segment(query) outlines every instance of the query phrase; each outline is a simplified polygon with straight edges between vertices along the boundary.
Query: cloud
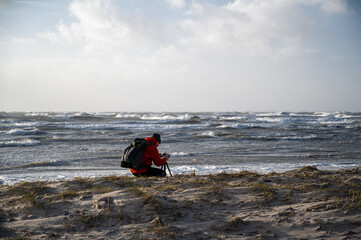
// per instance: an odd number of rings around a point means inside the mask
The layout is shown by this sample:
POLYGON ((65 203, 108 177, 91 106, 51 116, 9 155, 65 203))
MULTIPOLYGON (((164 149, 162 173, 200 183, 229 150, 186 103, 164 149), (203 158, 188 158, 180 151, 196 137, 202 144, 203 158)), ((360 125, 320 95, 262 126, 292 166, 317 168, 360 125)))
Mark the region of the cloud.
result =
MULTIPOLYGON (((73 44, 81 44, 86 52, 97 52, 101 45, 104 52, 111 49, 112 52, 129 52, 130 48, 134 53, 157 51, 162 47, 163 51, 169 46, 174 46, 182 50, 186 50, 190 52, 209 51, 231 51, 244 56, 265 56, 274 58, 278 51, 283 52, 290 48, 297 49, 301 54, 303 50, 310 53, 310 47, 305 45, 308 39, 312 37, 314 27, 317 23, 309 12, 301 7, 314 7, 319 8, 326 14, 344 13, 347 7, 345 1, 340 0, 310 0, 306 1, 296 0, 266 0, 248 1, 236 0, 225 5, 221 6, 193 2, 185 11, 186 17, 170 23, 162 23, 140 16, 136 12, 124 14, 120 8, 115 6, 115 2, 110 0, 94 0, 88 1, 76 0, 71 3, 69 9, 71 14, 78 20, 66 26, 61 20, 54 31, 40 33, 39 37, 56 43, 73 44)), ((170 5, 180 8, 186 6, 185 1, 167 0, 170 5)))
POLYGON ((194 45, 212 48, 227 48, 240 54, 263 55, 274 56, 278 50, 283 51, 290 48, 298 48, 301 53, 303 48, 307 53, 310 50, 306 43, 312 36, 314 30, 318 24, 312 14, 312 11, 307 11, 304 7, 320 8, 325 15, 340 13, 345 13, 346 9, 346 2, 337 0, 333 1, 314 0, 306 1, 268 0, 248 1, 236 0, 220 7, 209 5, 193 4, 188 12, 189 17, 179 24, 180 28, 184 31, 184 35, 180 39, 181 45, 194 46, 194 45))
POLYGON ((78 20, 69 25, 65 25, 62 20, 56 27, 56 31, 45 32, 38 35, 42 38, 47 39, 53 42, 71 44, 80 43, 87 48, 99 44, 106 44, 112 46, 127 46, 137 44, 146 44, 161 40, 162 35, 158 30, 156 24, 147 21, 137 14, 126 16, 122 14, 121 9, 117 8, 111 0, 92 0, 88 1, 82 0, 74 0, 69 7, 70 13, 78 20))
MULTIPOLYGON (((163 73, 156 73, 159 68, 162 72, 177 71, 191 72, 196 68, 205 68, 208 64, 210 58, 217 58, 220 66, 231 60, 241 61, 249 57, 261 57, 266 60, 295 59, 318 53, 318 49, 307 46, 305 42, 311 35, 315 23, 307 12, 303 11, 300 6, 307 6, 318 7, 329 13, 342 12, 343 4, 339 1, 327 1, 315 0, 305 1, 269 0, 247 1, 236 0, 225 5, 219 6, 207 3, 202 4, 194 2, 185 11, 185 18, 181 18, 168 24, 160 23, 131 11, 126 14, 112 0, 93 0, 89 1, 74 0, 69 7, 70 12, 77 20, 67 25, 60 21, 55 31, 42 33, 40 37, 58 44, 78 45, 83 50, 84 58, 90 56, 98 58, 99 64, 93 64, 100 69, 104 62, 118 70, 118 75, 140 79, 151 73, 160 78, 167 78, 163 73)), ((181 1, 167 1, 174 6, 185 7, 185 3, 181 1)))
POLYGON ((333 14, 346 13, 347 11, 347 1, 343 0, 311 0, 311 2, 309 3, 306 1, 302 3, 306 4, 316 4, 320 5, 322 10, 327 14, 331 15, 333 14))
POLYGON ((166 1, 171 7, 176 8, 182 8, 186 6, 186 4, 184 0, 166 0, 166 1))
MULTIPOLYGON (((37 61, 23 60, 23 63, 3 61, 12 69, 21 68, 25 70, 12 73, 9 79, 44 79, 28 89, 48 88, 48 92, 57 94, 50 86, 56 86, 63 90, 72 89, 69 99, 82 98, 92 104, 101 105, 94 96, 105 99, 111 99, 111 106, 124 103, 117 108, 127 111, 197 110, 226 110, 245 109, 262 110, 263 104, 284 104, 283 97, 293 97, 296 88, 302 100, 301 91, 312 85, 312 81, 319 81, 321 73, 314 65, 323 53, 322 46, 316 44, 313 38, 321 20, 330 18, 334 14, 344 14, 346 10, 345 1, 317 0, 257 0, 253 1, 235 0, 223 5, 194 1, 188 5, 183 1, 166 1, 182 14, 174 16, 169 21, 142 13, 141 5, 138 9, 124 9, 118 1, 106 0, 74 0, 69 7, 69 11, 73 18, 59 21, 53 30, 38 34, 38 39, 30 39, 33 46, 43 44, 42 51, 49 50, 50 59, 37 54, 37 61), (158 101, 155 106, 150 102, 128 100, 136 98, 130 89, 136 89, 138 96, 146 96, 159 93, 164 101, 158 101), (279 89, 292 89, 287 92, 279 89), (208 101, 199 101, 200 98, 208 101)), ((17 39, 19 45, 23 40, 17 39)))

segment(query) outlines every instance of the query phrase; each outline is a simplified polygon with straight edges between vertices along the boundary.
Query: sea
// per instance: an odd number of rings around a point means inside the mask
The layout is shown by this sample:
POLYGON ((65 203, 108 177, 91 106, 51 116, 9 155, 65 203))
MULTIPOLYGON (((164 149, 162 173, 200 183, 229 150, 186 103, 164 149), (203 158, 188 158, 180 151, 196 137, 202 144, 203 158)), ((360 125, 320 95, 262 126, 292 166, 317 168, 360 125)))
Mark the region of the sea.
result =
POLYGON ((176 113, 164 112, 138 112, 134 113, 126 112, 0 112, 0 185, 16 183, 22 181, 47 181, 70 180, 76 177, 97 177, 115 175, 131 175, 129 169, 121 168, 120 163, 123 151, 136 138, 144 138, 156 133, 161 133, 162 142, 158 149, 160 153, 167 153, 171 156, 168 161, 170 170, 173 175, 190 174, 203 175, 223 172, 254 171, 259 173, 282 172, 306 166, 314 166, 321 170, 347 169, 361 166, 361 113, 349 112, 183 112, 176 113))

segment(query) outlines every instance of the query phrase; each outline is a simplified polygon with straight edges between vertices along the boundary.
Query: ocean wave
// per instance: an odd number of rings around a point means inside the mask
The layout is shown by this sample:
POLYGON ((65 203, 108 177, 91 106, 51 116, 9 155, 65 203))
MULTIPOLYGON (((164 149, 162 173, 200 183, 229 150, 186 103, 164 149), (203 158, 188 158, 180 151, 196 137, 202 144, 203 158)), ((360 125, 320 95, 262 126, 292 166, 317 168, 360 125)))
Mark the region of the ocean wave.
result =
POLYGON ((1 119, 1 123, 4 124, 13 124, 15 121, 11 119, 1 119))
POLYGON ((46 124, 45 122, 33 121, 31 122, 16 122, 11 125, 14 127, 35 127, 46 124))
POLYGON ((284 123, 285 121, 289 121, 289 119, 288 118, 276 117, 258 117, 254 120, 261 122, 276 123, 284 123))
POLYGON ((361 165, 354 162, 342 162, 340 163, 331 163, 331 166, 337 169, 348 168, 353 168, 358 167, 361 165))
POLYGON ((232 138, 243 138, 244 140, 261 141, 313 141, 320 140, 325 141, 323 140, 328 140, 330 139, 325 136, 322 137, 314 134, 311 135, 289 136, 267 135, 251 136, 236 134, 235 134, 230 137, 232 138))
POLYGON ((282 116, 286 116, 290 115, 289 113, 285 112, 269 112, 265 113, 260 113, 254 114, 258 117, 270 117, 277 116, 275 117, 282 116))
POLYGON ((115 113, 97 112, 76 112, 78 113, 74 113, 73 117, 75 118, 73 119, 79 119, 83 120, 90 119, 88 120, 96 119, 100 119, 106 117, 113 116, 117 115, 115 113))
POLYGON ((26 111, 25 116, 34 117, 48 117, 49 115, 49 113, 47 112, 27 112, 26 111))
POLYGON ((190 153, 184 152, 174 152, 169 155, 174 156, 179 156, 186 157, 193 156, 195 155, 190 153))
POLYGON ((29 112, 25 113, 26 118, 27 117, 38 118, 48 118, 56 120, 64 120, 76 118, 97 118, 102 117, 113 116, 116 114, 114 113, 108 112, 110 113, 104 112, 29 112))
POLYGON ((36 135, 45 134, 45 132, 41 131, 37 128, 26 129, 14 128, 15 129, 11 129, 5 132, 7 133, 5 134, 17 136, 36 135))
POLYGON ((54 115, 49 115, 50 118, 57 120, 66 120, 74 118, 74 114, 56 114, 54 115))
POLYGON ((16 140, 4 141, 0 141, 0 147, 15 147, 28 146, 32 146, 39 145, 40 143, 40 141, 29 139, 24 139, 20 140, 16 140))
POLYGON ((325 117, 331 116, 332 115, 336 113, 334 112, 314 112, 314 116, 325 117))
POLYGON ((171 170, 175 175, 180 174, 178 175, 189 174, 204 175, 220 173, 235 173, 240 172, 245 170, 264 174, 274 172, 280 173, 297 169, 308 166, 316 167, 321 170, 330 170, 345 169, 357 167, 361 167, 361 163, 351 162, 344 163, 326 162, 309 162, 287 163, 271 163, 253 164, 249 163, 240 165, 191 165, 170 167, 171 170))
POLYGON ((120 113, 116 115, 115 118, 139 118, 143 115, 138 114, 126 113, 120 113))
POLYGON ((293 112, 288 114, 290 115, 288 116, 294 117, 307 118, 311 117, 315 117, 315 114, 312 112, 293 112))
POLYGON ((327 138, 325 137, 320 137, 316 135, 312 134, 313 135, 303 136, 292 136, 280 137, 280 140, 295 141, 301 141, 318 140, 327 140, 327 138))
POLYGON ((152 121, 156 120, 160 121, 177 120, 189 120, 194 119, 194 117, 187 113, 185 114, 178 115, 162 113, 160 114, 145 114, 140 117, 141 120, 152 120, 152 121))
POLYGON ((164 122, 164 124, 168 124, 183 125, 189 124, 190 125, 194 125, 192 126, 199 124, 203 123, 202 122, 196 119, 191 119, 187 120, 171 120, 164 122))
POLYGON ((346 113, 338 112, 317 112, 313 114, 315 115, 314 116, 320 117, 324 119, 330 119, 337 120, 350 119, 359 118, 359 116, 351 115, 346 113))
POLYGON ((258 129, 262 130, 260 129, 268 129, 269 127, 264 126, 266 125, 261 125, 253 123, 249 124, 242 124, 237 127, 240 129, 254 129, 254 130, 258 129))
POLYGON ((245 120, 249 118, 246 116, 219 116, 218 119, 222 121, 234 121, 245 120))
POLYGON ((202 133, 196 134, 196 137, 201 138, 212 138, 216 137, 216 134, 212 131, 207 131, 202 133))
POLYGON ((354 126, 347 126, 344 128, 348 129, 359 130, 361 130, 361 125, 356 125, 354 126))
POLYGON ((116 126, 112 124, 67 124, 63 126, 65 127, 63 128, 78 130, 119 130, 120 128, 120 126, 116 126))
POLYGON ((37 161, 38 162, 33 162, 22 164, 7 166, 0 169, 1 170, 18 169, 26 168, 39 167, 56 166, 66 166, 71 165, 70 162, 66 161, 53 161, 49 162, 37 161))
POLYGON ((176 167, 169 166, 173 174, 178 175, 194 174, 199 175, 205 175, 221 173, 235 173, 240 172, 245 170, 259 173, 282 172, 298 168, 300 166, 296 165, 287 166, 287 164, 275 164, 269 165, 265 164, 261 165, 254 164, 246 164, 242 165, 196 165, 174 166, 176 167))
POLYGON ((239 125, 237 124, 223 124, 215 127, 218 129, 229 130, 237 129, 239 125))

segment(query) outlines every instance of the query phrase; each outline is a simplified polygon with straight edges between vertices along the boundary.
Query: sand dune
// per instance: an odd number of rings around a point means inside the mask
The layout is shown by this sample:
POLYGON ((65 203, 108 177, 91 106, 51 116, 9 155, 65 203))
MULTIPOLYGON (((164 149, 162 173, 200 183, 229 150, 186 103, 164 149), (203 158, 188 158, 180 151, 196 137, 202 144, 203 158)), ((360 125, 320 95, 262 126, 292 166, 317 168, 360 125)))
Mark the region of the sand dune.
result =
POLYGON ((230 174, 176 176, 164 178, 142 178, 113 176, 95 179, 77 178, 72 181, 23 183, 12 186, 0 186, 0 237, 4 239, 318 239, 361 239, 361 168, 335 171, 320 171, 312 166, 284 173, 275 173, 264 175, 246 171, 230 174))

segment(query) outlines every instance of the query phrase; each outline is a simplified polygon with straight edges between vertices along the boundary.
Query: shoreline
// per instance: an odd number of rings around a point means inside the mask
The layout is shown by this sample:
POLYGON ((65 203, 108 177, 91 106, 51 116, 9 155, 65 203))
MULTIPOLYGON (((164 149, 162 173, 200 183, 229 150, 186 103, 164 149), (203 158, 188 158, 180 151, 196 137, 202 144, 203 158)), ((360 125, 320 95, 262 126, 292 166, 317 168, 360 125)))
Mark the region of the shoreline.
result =
POLYGON ((127 176, 113 176, 94 178, 76 178, 71 181, 43 182, 27 182, 0 186, 0 238, 7 239, 151 239, 159 238, 164 239, 306 239, 320 238, 325 239, 361 239, 361 167, 346 170, 324 171, 310 166, 281 173, 260 174, 255 172, 243 171, 235 173, 221 173, 209 175, 180 175, 164 178, 138 178, 127 176))
MULTIPOLYGON (((128 169, 119 166, 113 167, 81 167, 81 168, 66 166, 62 168, 51 162, 34 162, 26 164, 18 165, 0 168, 0 185, 15 185, 24 182, 35 182, 42 181, 46 182, 63 181, 71 181, 75 178, 98 178, 115 175, 118 176, 133 176, 128 169)), ((343 169, 351 169, 361 167, 359 163, 355 161, 347 164, 344 162, 336 166, 335 163, 309 162, 305 162, 290 164, 272 163, 254 164, 252 165, 248 163, 235 165, 170 165, 171 173, 178 176, 189 175, 194 173, 198 175, 205 175, 225 173, 232 174, 243 171, 247 171, 256 172, 260 174, 268 174, 274 172, 282 174, 282 173, 309 166, 315 167, 323 171, 335 171, 343 169)))

